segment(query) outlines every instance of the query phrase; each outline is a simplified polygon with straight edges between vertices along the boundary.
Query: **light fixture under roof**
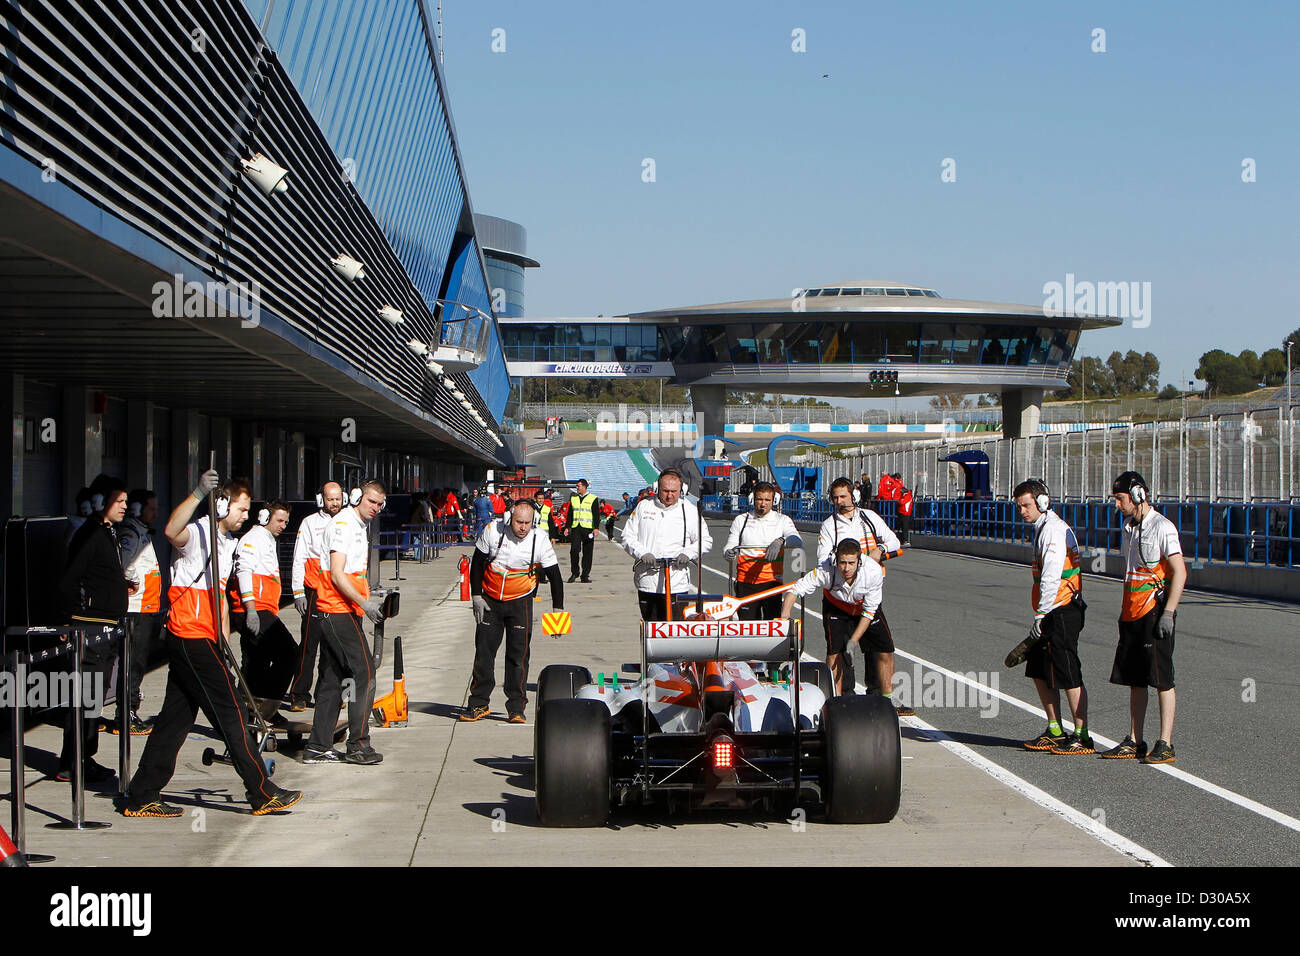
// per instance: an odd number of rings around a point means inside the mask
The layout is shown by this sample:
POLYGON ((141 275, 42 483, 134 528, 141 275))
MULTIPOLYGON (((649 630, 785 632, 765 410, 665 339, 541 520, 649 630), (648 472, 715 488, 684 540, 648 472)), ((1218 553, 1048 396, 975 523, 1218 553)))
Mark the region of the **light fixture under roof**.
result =
POLYGON ((339 274, 349 281, 353 281, 365 278, 364 264, 348 255, 341 253, 330 260, 331 264, 339 274))
POLYGON ((267 196, 284 192, 288 189, 287 179, 288 171, 271 160, 263 154, 259 152, 253 154, 252 159, 241 159, 243 174, 267 196))
POLYGON ((407 346, 412 352, 419 356, 423 356, 428 352, 428 348, 426 344, 418 339, 413 338, 408 341, 407 346))
POLYGON ((378 310, 379 316, 388 322, 394 325, 403 323, 403 311, 386 304, 378 310))

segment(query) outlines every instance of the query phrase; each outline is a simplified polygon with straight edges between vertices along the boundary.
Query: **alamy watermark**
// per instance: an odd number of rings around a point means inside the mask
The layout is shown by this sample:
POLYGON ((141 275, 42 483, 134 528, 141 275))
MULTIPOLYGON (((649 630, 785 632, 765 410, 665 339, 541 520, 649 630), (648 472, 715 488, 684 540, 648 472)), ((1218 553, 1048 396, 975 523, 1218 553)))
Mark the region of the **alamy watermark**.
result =
POLYGON ((897 670, 893 676, 893 698, 909 705, 930 709, 945 708, 976 708, 983 719, 996 717, 999 710, 999 672, 966 672, 955 677, 933 670, 925 670, 919 663, 914 665, 912 672, 897 670))
POLYGON ((1130 320, 1133 328, 1147 328, 1151 323, 1152 282, 1148 281, 1106 281, 1076 280, 1074 273, 1067 273, 1064 283, 1053 280, 1044 284, 1042 290, 1044 296, 1043 311, 1046 318, 1108 316, 1130 320))
POLYGON ((698 443, 697 437, 704 434, 703 414, 679 412, 661 412, 656 409, 628 411, 628 405, 620 403, 616 413, 604 409, 595 418, 597 446, 604 448, 656 447, 665 448, 694 448, 698 443))
POLYGON ((39 709, 67 707, 79 700, 87 714, 99 713, 107 698, 106 675, 99 673, 79 675, 75 672, 56 672, 32 671, 27 674, 25 682, 20 682, 14 673, 0 671, 0 709, 23 707, 39 709))
POLYGON ((242 328, 254 328, 260 326, 260 286, 256 281, 248 282, 185 281, 183 274, 175 273, 171 282, 161 280, 153 284, 152 314, 159 318, 215 318, 238 317, 242 328))

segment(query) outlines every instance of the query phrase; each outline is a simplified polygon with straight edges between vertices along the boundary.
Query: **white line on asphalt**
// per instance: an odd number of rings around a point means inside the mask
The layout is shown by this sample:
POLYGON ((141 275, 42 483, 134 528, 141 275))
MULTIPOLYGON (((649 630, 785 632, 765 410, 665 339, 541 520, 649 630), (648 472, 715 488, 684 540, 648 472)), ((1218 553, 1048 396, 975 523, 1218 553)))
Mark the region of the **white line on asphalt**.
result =
MULTIPOLYGON (((1300 820, 1259 802, 1167 764, 1152 764, 1151 767, 1181 781, 1295 831, 1300 832, 1300 820)), ((1038 707, 910 653, 897 649, 895 653, 940 673, 949 678, 994 696, 1029 713, 1046 719, 1046 713, 1038 707)), ((1116 746, 1118 742, 1093 731, 1093 739, 1107 746, 1116 746)), ((806 613, 821 619, 820 612, 805 608, 806 613)), ((725 578, 724 573, 713 568, 706 569, 725 578)))

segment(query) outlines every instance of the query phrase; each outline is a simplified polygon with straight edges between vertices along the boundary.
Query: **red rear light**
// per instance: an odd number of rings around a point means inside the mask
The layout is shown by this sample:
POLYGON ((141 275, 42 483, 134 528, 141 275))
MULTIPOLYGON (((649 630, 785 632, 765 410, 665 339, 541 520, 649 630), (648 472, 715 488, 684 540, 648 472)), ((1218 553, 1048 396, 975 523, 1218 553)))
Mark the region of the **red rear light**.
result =
POLYGON ((729 770, 734 769, 734 743, 729 740, 718 740, 713 743, 713 767, 718 770, 729 770))

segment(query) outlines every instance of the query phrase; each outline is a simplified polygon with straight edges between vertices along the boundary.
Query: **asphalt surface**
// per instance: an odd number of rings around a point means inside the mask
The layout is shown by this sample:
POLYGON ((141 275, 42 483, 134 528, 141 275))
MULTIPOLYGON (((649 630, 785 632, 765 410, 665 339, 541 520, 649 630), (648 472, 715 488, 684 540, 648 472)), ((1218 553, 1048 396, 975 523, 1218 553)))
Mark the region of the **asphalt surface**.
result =
MULTIPOLYGON (((1290 706, 1300 681, 1300 660, 1295 643, 1300 631, 1300 607, 1189 591, 1180 603, 1175 658, 1178 703, 1173 744, 1179 759, 1170 769, 1090 756, 1068 757, 1025 751, 1019 743, 1044 729, 1036 693, 1022 668, 1004 670, 1001 660, 1028 630, 1030 570, 1013 564, 911 548, 887 566, 884 607, 897 645, 896 673, 932 697, 912 698, 919 719, 1174 865, 1297 865, 1300 852, 1300 764, 1288 747, 1290 706), (1195 785, 1202 781, 1258 803, 1291 819, 1278 822, 1195 785), (967 677, 984 688, 984 693, 946 677, 930 664, 967 677), (936 697, 939 678, 949 687, 945 698, 936 697)), ((1128 689, 1108 683, 1116 640, 1120 582, 1090 575, 1085 586, 1090 608, 1080 644, 1091 732, 1118 741, 1128 728, 1128 689)), ((710 522, 719 554, 706 556, 706 590, 722 590, 727 566, 720 553, 728 522, 710 522)), ((806 647, 816 657, 825 654, 817 598, 807 604, 806 647)), ((1148 705, 1145 738, 1153 744, 1158 732, 1158 708, 1153 690, 1148 705)), ((907 689, 896 676, 897 694, 905 698, 907 689)), ((815 548, 815 534, 804 534, 807 547, 815 548)), ((855 664, 859 682, 863 671, 860 657, 855 664)))

